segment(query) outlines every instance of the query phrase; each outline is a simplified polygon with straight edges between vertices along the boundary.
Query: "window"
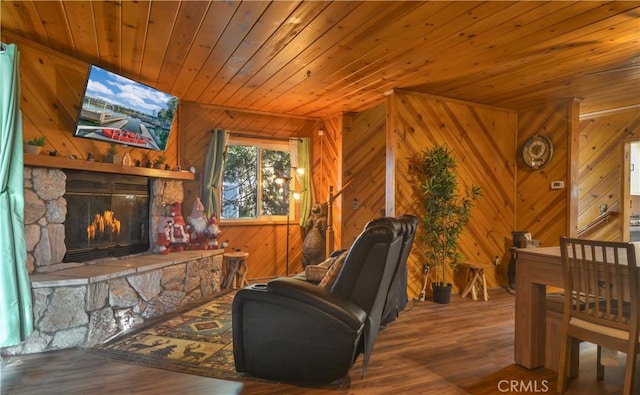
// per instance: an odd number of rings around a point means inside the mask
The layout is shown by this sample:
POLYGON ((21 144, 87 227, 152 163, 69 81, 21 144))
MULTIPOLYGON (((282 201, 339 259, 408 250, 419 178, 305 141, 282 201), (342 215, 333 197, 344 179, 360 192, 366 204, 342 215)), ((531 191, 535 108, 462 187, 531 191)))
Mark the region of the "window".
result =
POLYGON ((291 170, 290 162, 289 145, 288 141, 263 141, 240 139, 236 138, 229 141, 226 154, 221 195, 222 206, 221 219, 249 219, 272 220, 284 219, 290 209, 289 191, 292 190, 294 180, 289 178, 291 170), (282 183, 282 179, 291 181, 282 183))

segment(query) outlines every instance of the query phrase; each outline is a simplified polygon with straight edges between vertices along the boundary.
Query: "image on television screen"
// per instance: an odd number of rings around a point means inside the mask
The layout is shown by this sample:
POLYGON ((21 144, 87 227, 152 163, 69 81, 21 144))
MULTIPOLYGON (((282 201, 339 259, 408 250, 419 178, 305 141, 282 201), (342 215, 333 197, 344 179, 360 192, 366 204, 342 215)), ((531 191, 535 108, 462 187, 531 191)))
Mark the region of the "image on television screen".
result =
POLYGON ((101 140, 107 142, 160 151, 165 151, 178 105, 178 98, 171 95, 103 69, 91 64, 76 125, 75 136, 101 140))

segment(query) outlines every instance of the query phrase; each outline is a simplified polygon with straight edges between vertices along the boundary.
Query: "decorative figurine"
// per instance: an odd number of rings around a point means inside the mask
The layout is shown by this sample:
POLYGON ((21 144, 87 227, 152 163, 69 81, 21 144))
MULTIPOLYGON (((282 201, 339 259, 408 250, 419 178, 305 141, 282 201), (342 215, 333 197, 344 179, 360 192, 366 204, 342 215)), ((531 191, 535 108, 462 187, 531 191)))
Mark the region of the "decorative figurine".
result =
POLYGON ((181 204, 176 202, 170 205, 170 217, 161 217, 157 229, 157 244, 159 254, 167 254, 171 252, 179 252, 184 250, 187 246, 189 242, 189 235, 186 229, 186 224, 182 215, 181 208, 181 204))
POLYGON ((303 269, 309 265, 314 265, 320 263, 325 260, 326 238, 325 234, 327 226, 327 205, 316 202, 312 205, 311 215, 305 224, 304 231, 305 235, 303 243, 302 262, 303 269))
POLYGON ((171 228, 174 222, 168 217, 162 217, 159 222, 157 229, 157 239, 156 243, 157 247, 157 251, 161 254, 167 254, 172 251, 170 250, 171 242, 171 228))
POLYGON ((212 216, 207 220, 204 213, 204 207, 200 199, 198 197, 194 203, 191 214, 188 218, 188 223, 187 227, 190 237, 190 242, 189 249, 219 249, 217 239, 220 233, 221 233, 214 216, 212 216))
POLYGON ((186 228, 186 223, 184 220, 181 209, 181 203, 176 202, 171 205, 170 210, 170 215, 173 221, 171 228, 171 233, 172 251, 183 251, 189 242, 189 235, 186 228))

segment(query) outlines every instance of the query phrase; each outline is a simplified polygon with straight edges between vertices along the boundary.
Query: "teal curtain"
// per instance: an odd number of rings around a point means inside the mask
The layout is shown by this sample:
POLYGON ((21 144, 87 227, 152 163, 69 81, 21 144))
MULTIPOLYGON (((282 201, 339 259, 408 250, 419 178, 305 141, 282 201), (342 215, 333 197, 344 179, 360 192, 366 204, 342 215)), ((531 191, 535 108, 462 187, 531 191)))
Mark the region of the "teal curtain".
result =
POLYGON ((0 236, 0 298, 0 347, 16 345, 25 340, 33 332, 33 314, 30 283, 26 266, 26 245, 24 235, 24 201, 23 178, 22 121, 19 103, 19 53, 15 44, 3 45, 0 51, 0 90, 0 112, 0 236))
POLYGON ((311 213, 313 190, 312 192, 311 174, 310 147, 310 138, 299 138, 297 144, 298 167, 306 170, 303 175, 299 177, 301 194, 300 209, 300 226, 304 227, 311 213))
POLYGON ((213 129, 207 156, 202 187, 202 199, 205 211, 207 217, 214 215, 219 218, 220 210, 220 193, 222 181, 222 175, 224 164, 224 159, 228 137, 228 131, 221 129, 213 129))

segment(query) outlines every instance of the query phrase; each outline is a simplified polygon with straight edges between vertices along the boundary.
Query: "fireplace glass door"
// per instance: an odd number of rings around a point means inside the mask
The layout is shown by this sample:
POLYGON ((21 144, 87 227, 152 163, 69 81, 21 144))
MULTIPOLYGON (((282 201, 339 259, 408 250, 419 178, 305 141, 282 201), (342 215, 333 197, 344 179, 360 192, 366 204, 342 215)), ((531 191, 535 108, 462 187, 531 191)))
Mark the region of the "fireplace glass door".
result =
POLYGON ((67 174, 67 190, 65 196, 67 203, 67 215, 65 223, 65 243, 67 251, 64 262, 79 262, 101 258, 122 256, 147 251, 149 247, 149 204, 148 181, 145 177, 128 176, 82 172, 67 174))

